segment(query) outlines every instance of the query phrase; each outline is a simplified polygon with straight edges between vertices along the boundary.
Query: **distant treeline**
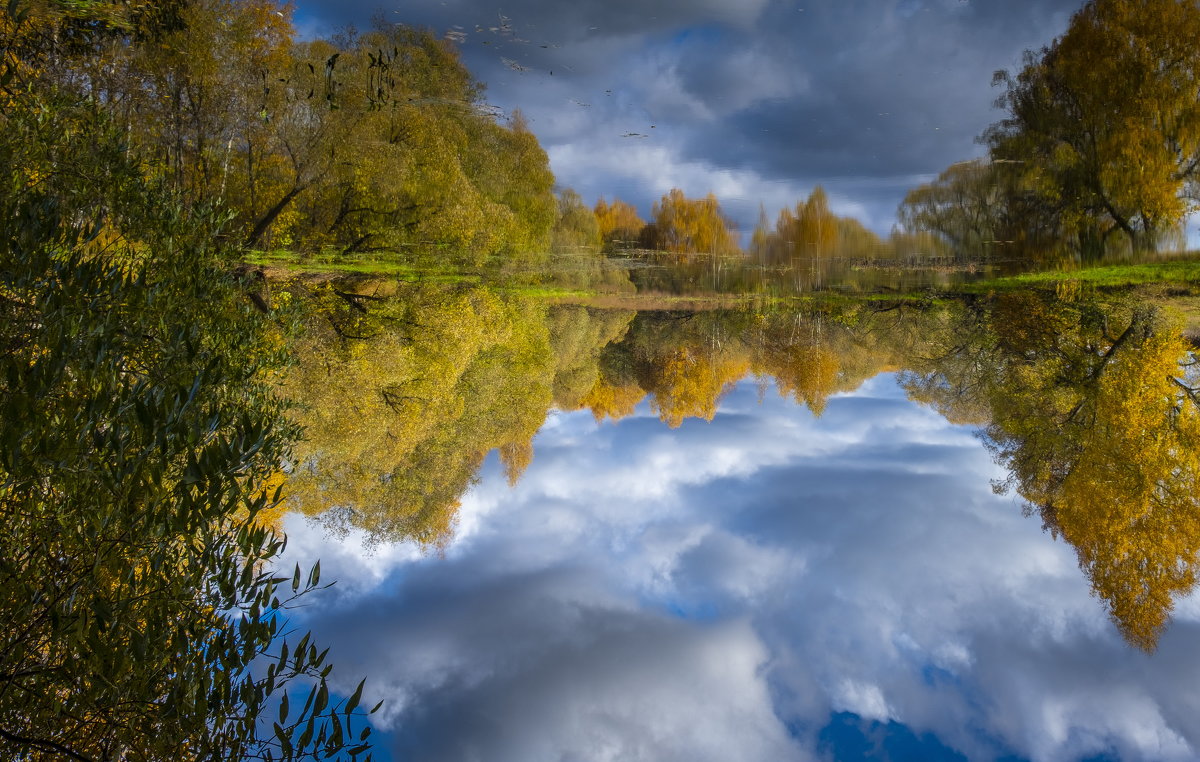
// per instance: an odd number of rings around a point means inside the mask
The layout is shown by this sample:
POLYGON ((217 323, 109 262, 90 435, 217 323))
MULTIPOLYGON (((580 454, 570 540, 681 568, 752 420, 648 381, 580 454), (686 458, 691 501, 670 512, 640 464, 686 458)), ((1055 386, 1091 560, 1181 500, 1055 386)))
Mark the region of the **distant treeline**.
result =
POLYGON ((780 212, 773 226, 769 223, 764 208, 746 249, 740 247, 737 229, 722 210, 719 200, 711 193, 700 199, 688 198, 681 189, 672 189, 653 205, 651 220, 643 220, 634 206, 622 200, 600 198, 589 216, 578 211, 572 218, 561 214, 556 240, 575 244, 599 246, 608 253, 641 249, 675 253, 742 254, 763 262, 783 262, 798 258, 851 257, 875 259, 899 257, 944 255, 948 247, 941 238, 927 231, 893 230, 886 239, 868 229, 857 219, 837 215, 830 210, 827 193, 818 185, 806 198, 780 212), (576 221, 573 229, 568 223, 568 219, 576 221))
MULTIPOLYGON (((992 84, 1004 89, 996 104, 1008 113, 978 139, 988 150, 987 157, 953 164, 931 182, 910 190, 897 211, 898 226, 884 240, 853 219, 834 215, 820 186, 792 209, 783 209, 772 228, 763 211, 746 253, 766 262, 831 255, 909 259, 915 255, 968 259, 991 258, 1047 260, 1068 258, 1090 260, 1184 246, 1184 222, 1200 201, 1200 40, 1200 4, 1175 0, 1090 0, 1074 15, 1065 34, 1037 52, 1027 51, 1023 68, 1015 74, 997 71, 992 84)), ((715 196, 690 201, 674 189, 655 206, 652 220, 644 223, 627 203, 599 201, 595 210, 605 248, 637 247, 682 252, 724 253, 738 250, 715 196)))
MULTIPOLYGON (((591 209, 570 189, 556 189, 548 158, 518 112, 504 119, 482 99, 483 87, 464 67, 453 44, 427 31, 379 20, 368 32, 345 31, 329 39, 299 40, 291 23, 291 6, 271 0, 167 0, 157 3, 30 0, 27 20, 6 38, 5 61, 15 70, 87 97, 119 126, 146 173, 188 204, 220 206, 231 215, 225 235, 246 247, 359 254, 378 251, 434 256, 454 264, 538 260, 554 249, 585 247, 727 254, 741 252, 738 235, 713 194, 694 199, 674 188, 656 204, 648 221, 626 202, 602 199, 591 209)), ((981 135, 988 157, 955 164, 905 197, 890 235, 880 237, 855 219, 835 215, 820 186, 770 222, 764 210, 744 252, 763 262, 832 255, 900 259, 922 256, 1041 258, 1148 251, 1182 242, 1181 224, 1200 196, 1200 103, 1194 82, 1200 81, 1200 5, 1176 0, 1091 0, 1074 16, 1066 33, 1041 51, 1028 53, 1020 73, 997 72, 1005 118, 981 135)))

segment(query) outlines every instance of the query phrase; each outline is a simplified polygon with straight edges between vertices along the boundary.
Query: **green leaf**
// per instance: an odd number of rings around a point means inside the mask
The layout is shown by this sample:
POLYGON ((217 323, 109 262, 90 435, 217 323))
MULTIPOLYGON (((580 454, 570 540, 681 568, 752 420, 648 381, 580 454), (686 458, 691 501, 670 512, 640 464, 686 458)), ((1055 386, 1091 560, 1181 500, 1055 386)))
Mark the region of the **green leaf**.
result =
POLYGON ((348 715, 358 706, 365 683, 365 677, 358 685, 353 693, 346 702, 345 713, 348 715))
POLYGON ((280 744, 282 752, 285 757, 292 757, 292 743, 290 738, 290 734, 285 731, 277 722, 273 724, 274 733, 280 744))
POLYGON ((322 680, 317 694, 314 706, 314 712, 320 714, 324 709, 328 702, 328 687, 324 680, 322 680))

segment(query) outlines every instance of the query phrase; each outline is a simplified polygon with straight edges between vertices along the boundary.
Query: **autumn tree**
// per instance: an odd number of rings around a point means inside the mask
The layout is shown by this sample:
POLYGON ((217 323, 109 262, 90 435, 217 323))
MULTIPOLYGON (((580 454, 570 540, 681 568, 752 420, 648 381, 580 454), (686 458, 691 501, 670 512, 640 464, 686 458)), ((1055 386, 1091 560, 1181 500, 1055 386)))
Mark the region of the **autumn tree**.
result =
POLYGON ((825 255, 831 252, 838 242, 836 218, 830 210, 828 204, 828 198, 823 188, 818 185, 810 194, 803 204, 798 204, 794 215, 789 215, 786 210, 781 215, 781 221, 776 224, 781 233, 785 231, 795 251, 815 255, 825 255))
POLYGON ((1049 530, 1073 545, 1094 592, 1105 603, 1120 631, 1134 645, 1152 651, 1176 601, 1196 587, 1200 544, 1200 463, 1195 454, 1200 431, 1196 367, 1179 327, 1154 307, 1122 301, 1106 304, 1091 300, 1063 304, 1044 294, 1019 293, 998 297, 963 313, 944 328, 945 353, 931 352, 930 367, 904 378, 909 390, 961 420, 986 421, 987 442, 999 461, 1011 471, 1007 485, 1024 497, 1049 530))
POLYGON ((758 225, 752 237, 752 254, 758 259, 768 261, 784 261, 796 258, 819 258, 840 255, 874 256, 882 245, 878 237, 856 220, 834 214, 829 207, 828 197, 822 186, 817 186, 806 199, 797 202, 794 208, 781 210, 772 229, 768 227, 765 210, 761 213, 758 225))
POLYGON ((534 457, 531 441, 553 405, 574 410, 597 380, 600 349, 621 337, 632 313, 567 306, 551 308, 532 299, 501 295, 484 288, 413 287, 389 294, 384 283, 338 283, 296 293, 309 325, 295 366, 286 379, 286 390, 302 406, 299 418, 309 436, 297 449, 296 465, 287 483, 291 506, 339 531, 362 530, 370 542, 413 542, 428 549, 444 546, 453 536, 459 502, 490 452, 497 451, 509 480, 515 482, 534 457))
POLYGON ((1008 404, 995 404, 989 432, 998 457, 1012 469, 1012 483, 1036 508, 1046 525, 1073 545, 1096 594, 1104 600, 1122 633, 1135 645, 1151 651, 1167 621, 1175 599, 1195 588, 1200 548, 1200 464, 1195 457, 1200 428, 1194 379, 1187 379, 1188 349, 1179 330, 1153 309, 1135 305, 1126 314, 1108 314, 1108 324, 1069 332, 1080 343, 1069 343, 1050 335, 1053 323, 1030 326, 1032 311, 1022 308, 1023 324, 1031 327, 1032 340, 1019 344, 1027 359, 1012 364, 1000 384, 1008 404))
POLYGON ((616 198, 609 204, 602 196, 593 207, 605 251, 610 252, 636 247, 641 232, 646 224, 633 205, 616 198))
POLYGON ((581 405, 591 411, 596 421, 600 422, 609 419, 618 421, 633 414, 636 407, 649 394, 635 382, 628 382, 616 386, 607 376, 601 376, 596 381, 592 388, 581 400, 581 405))
POLYGON ((646 234, 648 247, 676 253, 693 253, 730 254, 739 251, 735 236, 730 224, 724 216, 715 195, 710 193, 702 199, 688 199, 680 189, 672 189, 653 205, 653 221, 646 234))
POLYGON ((1014 163, 1022 169, 1022 185, 1036 192, 1042 205, 1091 257, 1101 254, 1113 234, 1122 234, 1133 249, 1153 249, 1162 235, 1171 231, 1194 206, 1185 191, 1194 183, 1200 163, 1200 105, 1196 84, 1200 79, 1200 51, 1194 43, 1200 33, 1200 5, 1176 0, 1090 0, 1074 15, 1066 33, 1037 54, 1027 53, 1025 67, 1014 76, 1000 71, 995 81, 1006 89, 999 102, 1010 115, 984 135, 994 160, 1014 163))

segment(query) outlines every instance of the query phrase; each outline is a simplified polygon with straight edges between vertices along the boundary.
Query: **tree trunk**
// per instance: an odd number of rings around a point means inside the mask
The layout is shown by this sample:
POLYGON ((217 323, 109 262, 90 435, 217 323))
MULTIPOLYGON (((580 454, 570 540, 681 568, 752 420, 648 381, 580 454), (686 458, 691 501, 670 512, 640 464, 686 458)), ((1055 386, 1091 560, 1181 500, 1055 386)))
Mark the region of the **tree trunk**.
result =
POLYGON ((256 246, 275 219, 282 213, 295 197, 305 190, 307 186, 303 185, 293 188, 259 219, 244 244, 247 248, 256 246))

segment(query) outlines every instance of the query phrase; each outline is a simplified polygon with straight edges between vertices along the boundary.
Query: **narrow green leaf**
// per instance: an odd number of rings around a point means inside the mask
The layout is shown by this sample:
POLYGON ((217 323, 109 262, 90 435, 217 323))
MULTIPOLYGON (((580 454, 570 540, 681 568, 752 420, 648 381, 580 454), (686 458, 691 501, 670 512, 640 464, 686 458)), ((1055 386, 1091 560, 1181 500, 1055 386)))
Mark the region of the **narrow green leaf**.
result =
POLYGON ((345 708, 345 713, 348 715, 358 706, 365 683, 365 677, 358 685, 353 693, 347 701, 345 708))

